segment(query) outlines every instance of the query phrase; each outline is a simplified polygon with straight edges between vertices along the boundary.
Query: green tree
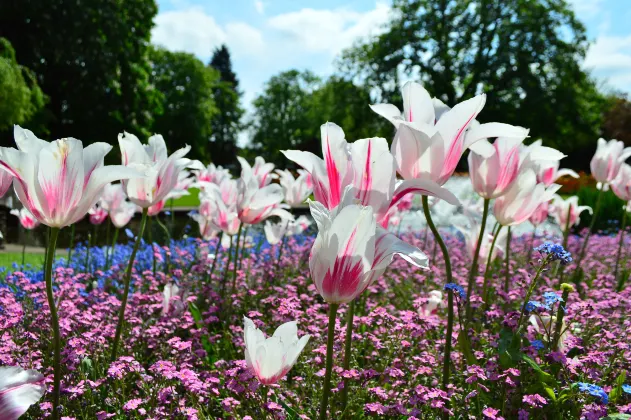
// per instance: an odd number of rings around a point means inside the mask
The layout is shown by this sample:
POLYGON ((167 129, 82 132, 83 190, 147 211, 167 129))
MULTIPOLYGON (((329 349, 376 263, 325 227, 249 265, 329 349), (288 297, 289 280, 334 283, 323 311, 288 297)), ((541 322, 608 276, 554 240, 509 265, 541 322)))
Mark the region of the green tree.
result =
POLYGON ((41 111, 46 102, 46 98, 38 85, 32 72, 24 66, 20 66, 16 61, 15 52, 8 40, 0 37, 0 99, 0 132, 11 130, 14 124, 23 125, 27 124, 33 120, 37 113, 41 111))
POLYGON ((229 50, 223 44, 220 48, 216 49, 209 64, 210 67, 218 71, 220 76, 219 82, 215 85, 213 93, 217 107, 219 110, 211 120, 212 130, 208 147, 212 161, 216 164, 223 165, 232 165, 236 163, 238 133, 243 128, 241 122, 244 112, 239 103, 241 94, 238 90, 238 80, 233 70, 229 50))
POLYGON ((157 47, 152 54, 152 83, 161 94, 163 102, 162 107, 163 113, 155 117, 153 131, 163 135, 170 151, 180 148, 187 144, 191 145, 192 149, 188 157, 205 160, 209 157, 208 142, 212 132, 211 121, 218 111, 215 105, 214 94, 219 77, 218 72, 211 68, 207 67, 198 59, 191 54, 179 52, 171 52, 157 47))
POLYGON ((311 73, 291 70, 272 77, 266 85, 264 92, 254 101, 255 117, 252 124, 253 138, 252 152, 260 155, 282 167, 292 166, 279 150, 290 149, 306 150, 321 156, 320 126, 327 121, 333 122, 343 127, 347 140, 352 141, 361 138, 380 136, 391 137, 393 129, 370 110, 370 92, 366 89, 342 78, 336 77, 323 81, 311 73))
POLYGON ((148 136, 153 116, 160 111, 158 94, 149 83, 149 63, 147 58, 151 29, 158 8, 154 0, 130 0, 122 1, 100 0, 8 0, 0 2, 0 35, 8 39, 15 48, 18 62, 34 72, 42 89, 50 98, 47 108, 51 117, 49 127, 52 137, 72 136, 88 142, 99 141, 115 143, 117 134, 125 130, 148 136))
POLYGON ((602 119, 602 109, 606 102, 589 76, 580 67, 588 46, 584 27, 577 19, 565 0, 394 0, 390 20, 382 34, 361 42, 343 53, 339 63, 342 72, 376 89, 378 100, 396 103, 400 101, 398 89, 402 81, 413 78, 419 81, 434 95, 451 105, 479 93, 488 93, 486 105, 480 119, 493 120, 530 127, 533 138, 542 137, 549 144, 577 154, 583 149, 594 146, 602 119))

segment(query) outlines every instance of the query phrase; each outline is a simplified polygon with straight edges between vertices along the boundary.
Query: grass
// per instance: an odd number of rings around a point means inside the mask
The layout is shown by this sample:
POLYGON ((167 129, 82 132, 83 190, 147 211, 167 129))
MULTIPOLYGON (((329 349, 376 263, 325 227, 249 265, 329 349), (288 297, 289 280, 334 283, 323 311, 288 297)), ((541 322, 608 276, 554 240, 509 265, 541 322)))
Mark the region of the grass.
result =
POLYGON ((200 190, 196 188, 190 188, 188 191, 189 195, 184 196, 174 200, 170 200, 166 203, 165 208, 168 210, 171 206, 171 201, 172 201, 173 207, 198 207, 200 203, 198 196, 200 190))
MULTIPOLYGON (((22 259, 22 253, 0 253, 0 267, 6 267, 12 270, 13 263, 17 263, 21 267, 22 259)), ((43 253, 25 253, 25 264, 30 265, 34 267, 43 267, 45 256, 43 253)))

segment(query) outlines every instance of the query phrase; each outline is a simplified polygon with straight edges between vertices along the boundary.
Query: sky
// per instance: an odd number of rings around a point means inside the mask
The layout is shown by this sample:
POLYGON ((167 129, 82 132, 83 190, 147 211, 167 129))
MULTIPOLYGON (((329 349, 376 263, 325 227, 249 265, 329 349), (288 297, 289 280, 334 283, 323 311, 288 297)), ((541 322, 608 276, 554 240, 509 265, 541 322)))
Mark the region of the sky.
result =
MULTIPOLYGON (((333 73, 335 56, 359 38, 376 34, 383 23, 387 22, 391 0, 158 0, 159 11, 152 34, 152 42, 174 51, 191 52, 207 64, 214 49, 223 43, 227 44, 232 56, 234 70, 239 78, 245 108, 251 110, 251 101, 262 92, 266 81, 272 76, 289 69, 309 70, 322 77, 333 73)), ((631 0, 569 0, 581 21, 585 24, 589 38, 592 43, 584 64, 604 86, 631 94, 631 0)))

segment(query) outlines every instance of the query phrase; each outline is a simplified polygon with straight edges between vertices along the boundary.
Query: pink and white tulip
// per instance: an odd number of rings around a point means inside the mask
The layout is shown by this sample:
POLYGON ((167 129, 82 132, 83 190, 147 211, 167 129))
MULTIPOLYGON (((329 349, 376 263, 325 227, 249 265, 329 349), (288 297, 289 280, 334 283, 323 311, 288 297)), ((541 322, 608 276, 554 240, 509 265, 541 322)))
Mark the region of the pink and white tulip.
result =
POLYGON ((436 313, 439 307, 444 307, 443 295, 442 291, 438 290, 433 290, 429 292, 429 297, 426 304, 420 308, 420 314, 424 316, 428 316, 436 313))
POLYGON ((496 220, 503 226, 516 226, 528 220, 537 209, 541 203, 549 201, 554 197, 554 194, 561 186, 556 184, 547 187, 542 183, 537 183, 535 172, 530 169, 522 173, 518 177, 505 194, 496 199, 493 210, 496 220))
POLYGON ((319 231, 312 249, 309 262, 311 274, 317 290, 328 303, 340 304, 352 301, 383 273, 387 267, 393 260, 395 254, 399 255, 411 264, 424 269, 428 269, 428 258, 417 248, 407 244, 377 225, 375 214, 372 208, 354 204, 349 204, 355 201, 350 186, 345 192, 345 201, 331 212, 319 202, 309 202, 311 213, 317 224, 319 231))
POLYGON ((281 220, 280 222, 276 223, 271 223, 268 221, 266 221, 264 227, 264 231, 266 239, 270 245, 275 245, 281 242, 283 238, 286 234, 288 230, 288 221, 281 220))
POLYGON ((202 169, 194 170, 193 172, 195 176, 195 183, 192 185, 201 189, 205 189, 205 184, 212 183, 218 185, 223 181, 227 179, 231 179, 230 172, 220 166, 216 166, 211 162, 206 168, 202 169))
POLYGON ((570 228, 580 223, 580 214, 586 210, 591 214, 593 213, 591 207, 587 206, 578 206, 578 197, 574 196, 564 199, 556 194, 552 203, 552 213, 556 221, 563 231, 568 225, 568 214, 569 216, 569 226, 570 228))
POLYGON ((21 225, 24 229, 31 230, 39 226, 39 223, 26 207, 24 207, 19 210, 15 209, 11 210, 10 213, 18 218, 21 225))
POLYGON ((89 216, 89 220, 91 224, 95 225, 99 225, 106 220, 108 216, 108 212, 104 208, 100 206, 98 202, 88 212, 89 216))
POLYGON ((219 230, 217 226, 212 223, 212 220, 206 217, 200 213, 194 213, 189 216, 198 223, 200 235, 204 240, 209 240, 213 238, 218 234, 219 230))
POLYGON ((128 201, 123 201, 116 209, 109 212, 110 219, 113 225, 117 228, 122 228, 128 224, 131 220, 136 212, 140 209, 137 205, 133 203, 128 201))
POLYGON ((263 187, 268 185, 278 176, 273 173, 274 167, 274 163, 266 163, 262 157, 258 156, 255 159, 255 163, 252 168, 252 172, 254 176, 258 179, 260 187, 263 187))
POLYGON ((26 412, 30 406, 36 403, 43 396, 46 391, 43 375, 34 370, 25 370, 19 367, 14 367, 2 366, 0 369, 0 419, 5 420, 16 420, 26 412))
POLYGON ((13 182, 13 178, 14 178, 9 172, 0 170, 0 198, 4 197, 6 193, 7 193, 13 182))
MULTIPOLYGON (((471 218, 470 226, 468 228, 463 226, 455 226, 464 236, 467 253, 472 260, 474 258, 478 240, 480 229, 479 224, 471 218)), ((479 257, 482 261, 486 261, 488 258, 488 254, 493 243, 493 235, 487 231, 483 236, 479 257)), ((501 230, 493 248, 492 260, 505 252, 505 247, 507 234, 505 230, 501 230)))
POLYGON ((299 170, 299 175, 296 179, 291 172, 287 170, 278 170, 276 171, 280 178, 280 184, 283 189, 285 197, 285 202, 292 207, 296 207, 304 204, 306 200, 312 193, 312 182, 309 182, 311 175, 307 172, 303 170, 299 170))
POLYGON ((397 183, 394 158, 388 151, 387 141, 382 138, 360 139, 349 145, 345 140, 343 129, 332 123, 326 123, 321 128, 324 160, 309 152, 292 150, 283 152, 285 156, 304 168, 312 177, 314 185, 314 195, 316 200, 330 210, 339 205, 344 191, 348 186, 353 186, 355 198, 363 205, 373 207, 380 224, 386 226, 388 213, 406 194, 418 194, 438 197, 452 204, 457 204, 458 200, 453 194, 430 180, 420 179, 412 179, 397 183))
MULTIPOLYGON (((464 151, 479 140, 495 137, 504 137, 525 138, 528 130, 506 124, 496 123, 479 124, 475 119, 484 107, 486 96, 482 94, 461 103, 450 109, 439 101, 433 100, 427 91, 418 83, 408 82, 402 87, 403 104, 404 108, 403 115, 395 105, 387 104, 370 105, 373 110, 393 123, 397 130, 391 149, 396 161, 398 173, 406 180, 422 178, 430 180, 442 186, 452 175, 464 151)), ((486 152, 491 153, 490 148, 486 152)))
POLYGON ((559 169, 559 161, 543 161, 538 164, 536 169, 537 175, 537 181, 542 183, 547 186, 549 186, 556 182, 558 179, 564 176, 570 176, 577 179, 579 178, 579 175, 574 171, 570 169, 559 169))
POLYGON ((190 150, 190 146, 183 147, 168 157, 165 141, 161 135, 156 135, 149 137, 147 145, 143 145, 135 135, 127 133, 122 133, 118 137, 123 165, 130 168, 136 168, 145 172, 147 176, 143 178, 131 178, 122 182, 129 199, 142 208, 148 208, 160 203, 176 186, 180 178, 180 173, 185 169, 197 163, 184 157, 190 150))
POLYGON ((113 147, 104 143, 95 143, 83 148, 82 142, 73 138, 66 138, 49 142, 39 139, 31 131, 15 126, 14 135, 18 149, 0 147, 0 168, 14 176, 14 186, 18 198, 40 223, 52 227, 60 228, 71 225, 83 218, 98 200, 106 184, 116 180, 144 176, 141 171, 121 166, 104 166, 104 157, 113 147))
POLYGON ((174 283, 170 282, 164 286, 163 294, 162 311, 162 316, 167 315, 171 306, 171 302, 172 298, 178 296, 179 291, 179 287, 174 283))
POLYGON ((272 216, 277 216, 285 220, 293 220, 293 216, 281 207, 281 203, 284 197, 282 187, 277 184, 271 184, 261 187, 260 178, 254 174, 250 166, 245 159, 238 157, 242 167, 241 176, 238 181, 237 212, 242 223, 249 224, 257 224, 272 216))
POLYGON ((537 227, 546 221, 548 217, 550 209, 550 202, 546 201, 541 203, 533 213, 528 220, 535 228, 537 227))
POLYGON ((519 138, 511 138, 501 137, 496 139, 492 145, 485 139, 472 145, 468 158, 469 170, 469 175, 475 191, 482 197, 486 199, 494 199, 504 194, 518 176, 520 165, 520 147, 525 137, 519 138), (489 156, 484 154, 480 154, 476 151, 481 144, 484 148, 491 147, 494 152, 489 156))
POLYGON ((266 338, 264 333, 256 327, 253 321, 244 316, 245 361, 248 367, 263 385, 271 385, 276 383, 285 376, 294 365, 310 338, 309 333, 298 338, 297 324, 295 320, 279 326, 271 337, 266 338))
POLYGON ((624 142, 615 140, 606 141, 600 137, 597 144, 597 149, 590 163, 591 174, 598 183, 600 188, 607 190, 609 185, 618 175, 625 160, 631 156, 631 147, 624 148, 624 142))
POLYGON ((302 215, 295 220, 289 222, 288 227, 286 234, 288 236, 299 235, 306 231, 312 223, 306 216, 302 215))

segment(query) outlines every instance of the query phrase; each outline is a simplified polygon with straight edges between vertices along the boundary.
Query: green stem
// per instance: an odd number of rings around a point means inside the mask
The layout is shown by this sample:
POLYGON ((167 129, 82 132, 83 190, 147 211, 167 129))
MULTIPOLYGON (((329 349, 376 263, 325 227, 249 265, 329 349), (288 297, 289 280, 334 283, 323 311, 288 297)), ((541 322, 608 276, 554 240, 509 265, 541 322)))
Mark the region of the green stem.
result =
POLYGON ((26 270, 25 269, 25 252, 27 244, 27 240, 28 230, 25 229, 24 232, 24 241, 22 251, 22 262, 21 267, 22 265, 22 271, 26 270))
MULTIPOLYGON (((171 240, 171 236, 168 228, 160 221, 159 214, 155 216, 155 219, 158 224, 163 230, 164 231, 167 238, 167 242, 168 246, 170 246, 171 240)), ((165 251, 165 273, 169 273, 169 264, 170 266, 168 252, 165 251)))
POLYGON ((112 243, 108 251, 107 258, 106 256, 106 261, 105 270, 109 269, 109 265, 111 262, 113 255, 115 247, 119 233, 119 228, 116 228, 114 232, 112 243))
POLYGON ((86 255, 85 268, 87 273, 91 272, 90 271, 89 267, 90 253, 92 238, 92 234, 89 233, 88 236, 88 241, 86 249, 86 255))
POLYGON ((241 224, 238 231, 237 236, 236 246, 235 253, 235 260, 233 266, 232 284, 231 289, 231 296, 235 294, 236 288, 237 270, 237 266, 239 257, 239 253, 240 241, 243 225, 244 224, 241 224))
POLYGON ((327 342, 326 365, 324 383, 322 398, 321 403, 319 420, 325 420, 327 417, 328 401, 330 393, 330 383, 332 374, 333 360, 333 349, 335 332, 336 314, 340 304, 329 304, 328 336, 327 342))
POLYGON ((517 331, 519 331, 525 312, 526 305, 530 300, 530 298, 535 288, 539 278, 544 268, 547 266, 548 262, 547 256, 542 262, 536 273, 536 274, 531 283, 527 291, 524 302, 522 306, 520 314, 517 325, 517 331))
POLYGON ((505 252, 505 276, 504 289, 504 293, 508 294, 509 290, 510 270, 510 255, 511 233, 511 228, 509 225, 507 233, 507 240, 505 252))
POLYGON ((620 234, 619 244, 617 254, 615 267, 614 274, 614 281, 616 281, 618 276, 619 263, 621 258, 622 248, 622 244, 623 246, 626 225, 627 213, 626 209, 623 209, 624 212, 622 220, 622 224, 620 234))
POLYGON ((134 261, 147 223, 147 215, 148 209, 144 207, 142 214, 142 218, 139 232, 136 238, 135 244, 130 257, 125 275, 123 297, 120 308, 118 322, 114 340, 112 347, 112 351, 110 359, 112 362, 116 360, 118 347, 124 323, 125 311, 129 293, 130 283, 134 261))
MULTIPOLYGON (((566 220, 565 229, 563 233, 563 248, 568 251, 568 245, 570 229, 570 217, 572 208, 570 204, 568 207, 567 217, 566 220)), ((558 261, 555 269, 554 276, 558 274, 559 278, 559 284, 563 283, 564 271, 564 267, 558 261)))
POLYGON ((575 272, 579 271, 583 259, 584 259, 586 251, 589 241, 590 237, 593 232, 596 220, 601 206, 602 200, 604 193, 604 184, 599 191, 596 204, 591 222, 590 223, 589 229, 585 238, 577 261, 576 266, 575 272))
POLYGON ((46 291, 51 317, 51 325, 53 332, 54 358, 53 361, 54 375, 52 413, 53 420, 59 419, 60 392, 61 368, 61 341, 58 316, 53 292, 52 275, 52 270, 57 240, 60 228, 50 228, 45 265, 45 277, 46 291))
POLYGON ((534 226, 534 227, 530 243, 528 248, 528 252, 526 261, 527 265, 530 261, 532 256, 532 252, 534 247, 534 243, 536 239, 537 227, 538 226, 534 226))
POLYGON ((559 342, 563 327, 563 319, 565 312, 565 308, 567 307, 568 303, 569 294, 571 290, 571 287, 564 287, 562 295, 562 302, 558 303, 555 327, 552 342, 551 350, 555 352, 558 347, 559 342))
POLYGON ((248 229, 249 226, 246 226, 245 230, 243 234, 243 238, 241 248, 241 254, 238 261, 238 270, 241 270, 242 263, 246 255, 246 251, 245 253, 246 248, 245 244, 246 244, 248 229))
POLYGON ((208 276, 208 281, 209 283, 212 279, 212 275, 215 269, 217 261, 219 258, 219 252, 221 248, 221 243, 223 236, 223 230, 219 235, 217 244, 215 250, 215 257, 212 264, 211 269, 208 276))
POLYGON ((475 278, 478 273, 478 261, 482 243, 484 239, 484 236, 488 214, 490 201, 489 199, 484 199, 484 204, 480 229, 472 264, 471 270, 469 276, 467 288, 466 315, 466 323, 471 322, 471 310, 470 299, 472 295, 475 278))
POLYGON ((230 237, 230 243, 228 251, 228 258, 227 263, 224 269, 224 274, 222 283, 221 288, 221 296, 222 300, 224 299, 225 291, 227 280, 227 276, 230 269, 230 265, 232 260, 233 238, 232 234, 230 237))
POLYGON ((72 254, 72 250, 74 245, 75 231, 75 224, 71 224, 71 231, 70 244, 68 250, 68 254, 66 266, 67 268, 70 264, 72 254))
MULTIPOLYGON (((343 369, 347 371, 350 369, 351 350, 352 338, 352 333, 354 316, 355 308, 355 300, 352 300, 349 305, 347 316, 346 325, 345 344, 345 348, 343 364, 343 369)), ((344 386, 342 392, 342 412, 345 413, 348 401, 349 386, 349 382, 347 378, 344 378, 344 386)))
POLYGON ((154 277, 155 277, 157 266, 157 262, 155 254, 154 246, 153 241, 153 222, 152 224, 153 217, 149 217, 148 220, 148 241, 150 245, 152 258, 152 272, 154 277))
POLYGON ((440 247, 442 252, 445 264, 446 272, 446 283, 452 283, 452 272, 451 263, 448 251, 446 246, 432 220, 429 208, 428 197, 426 196, 422 196, 422 201, 424 214, 428 225, 436 241, 440 247))
POLYGON ((444 354, 443 363, 442 386, 443 391, 447 392, 449 383, 450 369, 451 360, 450 359, 451 353, 452 339, 453 327, 454 315, 453 294, 453 290, 448 289, 448 316, 446 336, 444 354))
POLYGON ((494 248, 495 250, 495 245, 500 232, 502 228, 501 224, 496 224, 497 228, 494 227, 493 235, 493 239, 490 247, 488 253, 485 270, 483 286, 482 293, 482 297, 486 303, 487 298, 488 286, 490 269, 492 258, 494 248))

